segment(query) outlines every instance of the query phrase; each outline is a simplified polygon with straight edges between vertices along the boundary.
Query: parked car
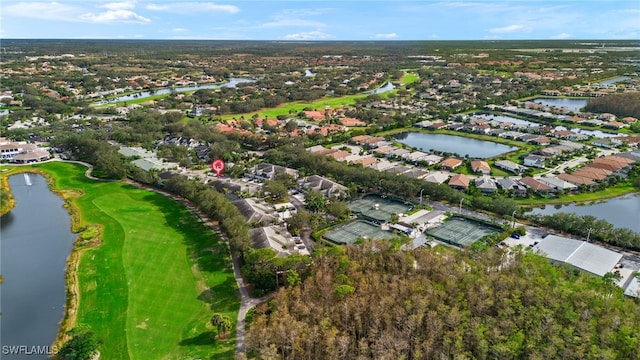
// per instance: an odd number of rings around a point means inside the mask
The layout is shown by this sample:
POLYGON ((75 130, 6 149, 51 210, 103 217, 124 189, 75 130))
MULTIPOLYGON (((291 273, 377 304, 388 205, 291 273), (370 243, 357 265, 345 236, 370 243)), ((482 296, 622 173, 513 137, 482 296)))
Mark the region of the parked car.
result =
POLYGON ((509 236, 512 238, 516 239, 520 239, 520 235, 516 233, 513 233, 509 236))

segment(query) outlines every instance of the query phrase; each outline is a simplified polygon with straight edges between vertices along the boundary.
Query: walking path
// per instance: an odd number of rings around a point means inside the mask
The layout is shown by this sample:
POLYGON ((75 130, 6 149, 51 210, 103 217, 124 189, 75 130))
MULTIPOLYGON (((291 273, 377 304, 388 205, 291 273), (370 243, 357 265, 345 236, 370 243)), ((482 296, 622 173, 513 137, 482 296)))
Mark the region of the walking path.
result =
MULTIPOLYGON (((241 353, 246 353, 245 338, 245 321, 247 313, 253 308, 261 303, 265 302, 271 295, 267 295, 259 298, 252 298, 249 294, 248 288, 241 274, 239 261, 235 255, 230 252, 232 260, 234 275, 241 297, 240 308, 238 314, 236 326, 236 354, 241 353)), ((133 186, 144 189, 156 192, 169 197, 184 204, 189 210, 203 220, 204 223, 218 234, 225 242, 229 250, 229 243, 226 234, 222 233, 209 217, 192 204, 189 200, 168 192, 146 185, 134 181, 130 179, 124 179, 123 181, 133 186)))

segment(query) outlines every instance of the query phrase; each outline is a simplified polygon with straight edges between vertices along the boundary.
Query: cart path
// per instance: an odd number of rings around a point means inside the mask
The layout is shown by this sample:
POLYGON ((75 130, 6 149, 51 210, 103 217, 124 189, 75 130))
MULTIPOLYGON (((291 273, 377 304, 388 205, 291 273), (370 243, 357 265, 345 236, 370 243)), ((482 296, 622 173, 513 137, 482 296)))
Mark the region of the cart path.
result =
MULTIPOLYGON (((240 353, 246 353, 245 338, 245 321, 247 313, 256 306, 268 300, 271 296, 271 294, 258 298, 252 298, 249 294, 248 288, 241 274, 239 261, 235 255, 230 252, 232 260, 234 275, 240 294, 241 300, 236 325, 236 356, 240 353)), ((193 213, 203 220, 203 222, 224 240, 227 245, 227 249, 230 251, 228 237, 223 233, 220 230, 209 217, 193 205, 189 200, 163 190, 128 179, 124 179, 123 182, 139 188, 155 192, 173 199, 180 202, 184 205, 193 213)), ((92 165, 84 162, 76 161, 65 161, 81 164, 88 168, 84 175, 92 180, 105 181, 104 179, 95 178, 91 174, 93 169, 92 165)))

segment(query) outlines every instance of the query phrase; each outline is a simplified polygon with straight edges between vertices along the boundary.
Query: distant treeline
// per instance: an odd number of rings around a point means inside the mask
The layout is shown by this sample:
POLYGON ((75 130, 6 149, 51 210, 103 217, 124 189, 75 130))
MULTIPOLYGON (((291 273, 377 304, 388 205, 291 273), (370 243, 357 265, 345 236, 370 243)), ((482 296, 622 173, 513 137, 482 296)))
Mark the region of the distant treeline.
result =
POLYGON ((625 117, 629 117, 640 118, 640 93, 620 93, 618 94, 613 94, 598 98, 593 98, 589 100, 585 108, 586 111, 600 113, 610 113, 615 115, 620 118, 625 117))
MULTIPOLYGON (((98 54, 102 56, 114 56, 133 55, 155 57, 153 56, 192 53, 200 53, 206 55, 232 55, 240 53, 262 56, 313 56, 335 54, 360 56, 365 55, 396 55, 404 57, 408 55, 422 55, 436 51, 440 53, 461 50, 479 50, 486 51, 490 49, 501 50, 514 49, 559 49, 563 48, 590 49, 600 45, 603 41, 586 41, 579 43, 568 40, 515 40, 501 41, 491 40, 469 41, 335 41, 309 42, 275 41, 202 40, 114 40, 92 39, 2 39, 2 46, 6 51, 5 57, 31 55, 60 55, 65 53, 80 54, 98 54)), ((638 47, 638 41, 630 40, 607 40, 605 45, 613 47, 638 47)))

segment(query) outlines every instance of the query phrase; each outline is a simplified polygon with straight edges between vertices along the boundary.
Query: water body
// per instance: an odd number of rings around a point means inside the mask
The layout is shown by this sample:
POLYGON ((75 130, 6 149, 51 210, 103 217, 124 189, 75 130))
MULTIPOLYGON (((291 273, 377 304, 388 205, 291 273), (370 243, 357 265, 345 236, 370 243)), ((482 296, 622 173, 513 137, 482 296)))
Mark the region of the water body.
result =
MULTIPOLYGON (((572 128, 571 131, 575 133, 587 135, 588 136, 592 136, 596 138, 610 138, 615 137, 624 136, 624 134, 618 133, 609 133, 598 130, 587 130, 579 128, 572 128)), ((554 128, 556 129, 554 130, 567 130, 567 128, 563 126, 558 126, 554 128)))
POLYGON ((469 155, 472 158, 487 158, 496 156, 500 154, 516 150, 517 148, 493 142, 443 134, 436 134, 413 132, 402 132, 391 136, 405 145, 427 152, 432 149, 438 151, 457 154, 461 156, 469 155))
POLYGON ((374 90, 368 91, 367 90, 366 94, 381 94, 392 90, 396 88, 396 87, 393 83, 389 82, 388 82, 383 86, 374 90))
POLYGON ((606 85, 610 85, 619 82, 625 81, 630 79, 630 77, 622 76, 621 77, 617 77, 599 82, 596 84, 606 85))
POLYGON ((470 116, 486 119, 492 121, 497 121, 503 123, 512 123, 518 125, 534 127, 539 127, 540 124, 520 119, 508 116, 503 115, 487 114, 475 113, 470 116))
POLYGON ((221 84, 211 84, 183 87, 164 88, 156 90, 152 93, 149 91, 145 91, 109 99, 96 102, 97 105, 113 102, 127 101, 141 99, 157 95, 168 94, 172 92, 182 92, 193 91, 203 89, 216 89, 224 87, 236 87, 237 84, 249 82, 255 82, 255 80, 243 78, 230 78, 228 82, 221 84))
POLYGON ((560 98, 536 98, 531 101, 547 106, 553 106, 557 108, 565 108, 574 111, 578 111, 582 108, 586 106, 588 99, 560 98))
POLYGON ((573 213, 582 216, 587 215, 591 215, 597 218, 605 220, 610 223, 619 228, 626 228, 636 232, 640 233, 640 194, 632 194, 591 203, 583 204, 551 205, 547 205, 544 209, 538 208, 533 209, 530 213, 537 214, 550 215, 558 212, 573 213))
POLYGON ((2 358, 19 359, 48 359, 47 355, 39 354, 7 355, 5 346, 16 345, 50 347, 56 337, 60 322, 63 318, 66 295, 65 275, 67 258, 71 251, 75 237, 70 228, 70 218, 60 198, 49 190, 46 179, 42 175, 29 174, 28 178, 32 185, 28 186, 25 177, 21 174, 9 177, 9 181, 16 203, 15 209, 1 218, 0 237, 0 263, 4 282, 1 286, 0 300, 2 315, 0 319, 1 329, 2 358))

